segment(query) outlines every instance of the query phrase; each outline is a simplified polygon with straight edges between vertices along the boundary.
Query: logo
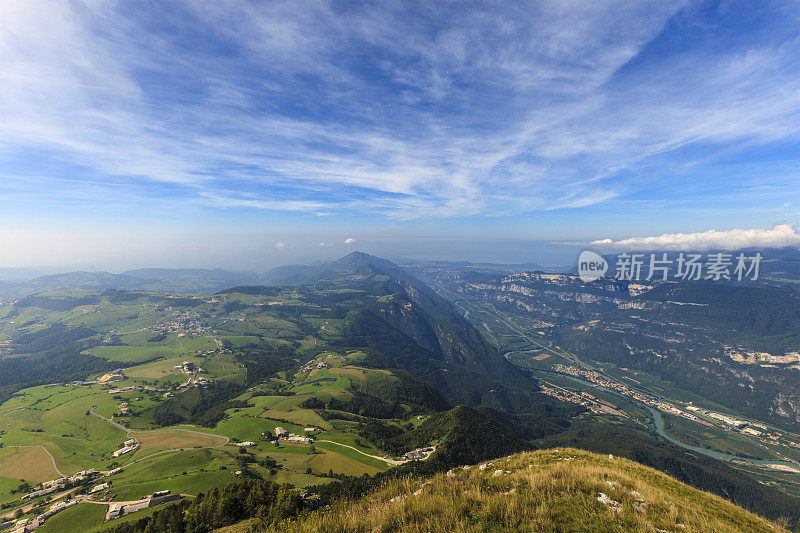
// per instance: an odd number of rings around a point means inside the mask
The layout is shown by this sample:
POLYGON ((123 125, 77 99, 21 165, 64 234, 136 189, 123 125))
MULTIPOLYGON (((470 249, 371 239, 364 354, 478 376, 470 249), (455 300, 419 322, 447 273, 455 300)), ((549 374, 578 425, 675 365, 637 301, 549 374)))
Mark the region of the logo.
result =
POLYGON ((603 257, 596 253, 585 249, 580 255, 578 262, 578 275, 583 282, 588 283, 595 281, 603 277, 608 270, 608 263, 603 257))

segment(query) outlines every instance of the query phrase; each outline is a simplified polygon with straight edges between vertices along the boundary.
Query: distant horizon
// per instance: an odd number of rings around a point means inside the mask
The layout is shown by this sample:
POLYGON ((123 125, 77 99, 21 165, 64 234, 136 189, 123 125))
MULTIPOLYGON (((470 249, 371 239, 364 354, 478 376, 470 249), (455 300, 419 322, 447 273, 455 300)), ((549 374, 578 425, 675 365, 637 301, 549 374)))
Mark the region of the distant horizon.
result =
POLYGON ((744 239, 782 227, 766 240, 800 240, 796 225, 800 220, 800 103, 796 98, 800 67, 800 3, 646 1, 592 4, 563 2, 431 4, 408 2, 369 4, 320 0, 313 10, 292 2, 156 3, 107 2, 91 3, 34 0, 4 3, 0 10, 0 178, 0 264, 64 264, 113 270, 154 264, 252 269, 344 253, 355 244, 382 255, 561 264, 571 258, 571 248, 549 248, 548 243, 617 243, 714 232, 744 239))
MULTIPOLYGON (((97 268, 86 265, 48 265, 0 266, 0 281, 5 282, 23 281, 43 276, 76 272, 120 274, 142 270, 194 270, 207 271, 220 270, 233 273, 246 274, 263 274, 279 267, 296 265, 300 266, 335 261, 356 252, 362 253, 386 259, 396 263, 415 262, 467 263, 477 265, 518 266, 535 265, 550 270, 558 270, 573 267, 581 251, 598 247, 574 245, 567 253, 565 245, 562 249, 568 254, 565 261, 560 263, 548 263, 534 259, 521 261, 512 261, 461 259, 444 259, 438 256, 395 256, 354 249, 340 255, 328 255, 301 261, 291 261, 278 263, 259 269, 213 266, 165 266, 156 264, 116 269, 97 268), (24 276, 15 278, 11 272, 28 273, 24 276)), ((793 245, 783 246, 745 246, 738 248, 731 248, 727 251, 754 250, 791 250, 800 251, 800 246, 793 245)), ((638 252, 659 252, 678 251, 673 249, 655 247, 653 248, 640 248, 638 252)), ((613 250, 602 251, 603 255, 612 255, 626 252, 637 253, 624 247, 613 250)), ((708 249, 703 251, 720 251, 725 249, 708 249)))
POLYGON ((542 529, 667 529, 764 528, 800 527, 800 0, 528 0, 371 1, 337 0, 8 0, 0 2, 0 435, 0 499, 6 519, 55 530, 97 530, 317 528, 542 529), (533 443, 569 460, 572 448, 602 452, 601 466, 629 459, 658 470, 674 492, 709 491, 756 514, 721 510, 719 498, 663 500, 664 488, 598 470, 552 497, 546 477, 531 478, 531 491, 498 458, 530 449, 533 443), (488 490, 488 498, 449 497, 466 476, 488 490), (347 505, 353 489, 379 511, 368 516, 347 505), (401 482, 408 473, 434 476, 440 487, 401 482), (324 508, 340 508, 353 516, 339 520, 324 508))
POLYGON ((508 262, 485 260, 457 259, 444 259, 434 256, 390 256, 385 254, 373 253, 358 249, 354 249, 341 254, 332 256, 329 250, 325 256, 321 255, 315 259, 281 262, 260 270, 256 269, 217 266, 213 265, 203 266, 164 266, 156 263, 128 268, 124 267, 116 268, 100 268, 89 265, 0 265, 0 280, 3 280, 3 271, 42 271, 44 275, 61 273, 78 272, 121 274, 126 272, 151 269, 158 270, 221 270, 240 273, 263 273, 278 267, 296 265, 309 265, 337 260, 355 252, 359 252, 397 262, 411 261, 416 262, 438 262, 457 263, 462 262, 472 264, 518 265, 535 264, 547 268, 558 268, 568 266, 568 263, 558 264, 544 264, 535 260, 508 262))

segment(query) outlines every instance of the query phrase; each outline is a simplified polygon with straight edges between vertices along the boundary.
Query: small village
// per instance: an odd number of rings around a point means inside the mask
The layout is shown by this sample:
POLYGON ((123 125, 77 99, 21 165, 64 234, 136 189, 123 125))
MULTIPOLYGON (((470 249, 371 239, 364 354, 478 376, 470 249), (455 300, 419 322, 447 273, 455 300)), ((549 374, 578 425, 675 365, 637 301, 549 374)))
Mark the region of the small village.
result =
MULTIPOLYGON (((32 501, 38 498, 53 495, 50 499, 52 505, 34 517, 10 520, 0 523, 0 530, 8 529, 12 533, 26 533, 37 529, 54 515, 81 503, 91 503, 108 506, 106 521, 137 511, 180 499, 184 496, 177 494, 171 494, 169 490, 158 491, 139 500, 122 502, 104 501, 111 487, 111 481, 97 483, 98 480, 120 473, 123 469, 119 467, 105 472, 89 469, 78 472, 74 474, 43 482, 32 491, 22 496, 21 501, 32 501)), ((134 438, 123 442, 123 447, 113 453, 112 457, 118 457, 137 449, 139 444, 134 438)), ((35 509, 38 504, 32 504, 29 509, 35 509)), ((46 499, 37 506, 45 506, 46 499)))
POLYGON ((671 403, 642 393, 632 389, 627 385, 614 381, 595 371, 585 370, 571 366, 557 364, 552 367, 556 372, 585 379, 593 383, 634 399, 660 411, 687 419, 707 427, 716 428, 738 433, 747 437, 756 438, 765 443, 775 445, 782 445, 800 448, 800 442, 788 437, 785 433, 761 423, 734 417, 695 406, 688 402, 682 409, 671 403), (720 422, 720 424, 711 423, 708 418, 720 422))
MULTIPOLYGON (((310 444, 313 442, 313 438, 294 434, 287 431, 282 427, 279 426, 274 429, 277 441, 284 440, 291 443, 310 444)), ((306 428, 307 430, 312 428, 306 428)))

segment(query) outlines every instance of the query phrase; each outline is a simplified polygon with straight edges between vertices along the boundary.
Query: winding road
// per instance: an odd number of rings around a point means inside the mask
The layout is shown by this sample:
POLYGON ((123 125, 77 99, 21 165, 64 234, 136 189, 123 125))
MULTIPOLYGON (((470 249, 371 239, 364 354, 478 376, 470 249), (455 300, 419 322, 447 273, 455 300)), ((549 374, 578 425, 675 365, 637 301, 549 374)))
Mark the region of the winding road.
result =
POLYGON ((112 401, 106 402, 102 404, 95 406, 90 409, 90 414, 91 414, 122 430, 126 432, 126 435, 130 437, 131 430, 112 420, 101 415, 97 413, 93 410, 109 403, 113 403, 113 399, 112 401))
MULTIPOLYGON (((122 467, 127 467, 134 464, 157 455, 181 451, 186 451, 198 449, 208 449, 219 448, 229 444, 230 438, 226 436, 191 430, 181 428, 180 431, 205 436, 220 438, 225 439, 222 443, 210 446, 206 446, 183 448, 176 448, 154 452, 154 453, 123 464, 122 467)), ((118 423, 95 412, 94 409, 113 402, 106 402, 90 409, 91 414, 126 432, 126 437, 134 439, 138 442, 140 442, 133 433, 152 433, 164 431, 177 431, 169 428, 158 430, 132 430, 118 423)))
MULTIPOLYGON (((379 460, 395 466, 404 464, 410 461, 408 460, 400 460, 400 461, 380 456, 368 454, 352 446, 337 442, 328 440, 318 440, 314 442, 322 443, 321 442, 329 443, 344 447, 349 448, 365 456, 379 460)), ((435 446, 434 449, 435 452, 435 446)))
POLYGON ((394 465, 399 465, 405 463, 409 461, 398 461, 380 456, 368 454, 352 446, 337 442, 328 440, 318 440, 314 442, 323 443, 321 442, 329 443, 348 448, 368 457, 372 458, 394 465))

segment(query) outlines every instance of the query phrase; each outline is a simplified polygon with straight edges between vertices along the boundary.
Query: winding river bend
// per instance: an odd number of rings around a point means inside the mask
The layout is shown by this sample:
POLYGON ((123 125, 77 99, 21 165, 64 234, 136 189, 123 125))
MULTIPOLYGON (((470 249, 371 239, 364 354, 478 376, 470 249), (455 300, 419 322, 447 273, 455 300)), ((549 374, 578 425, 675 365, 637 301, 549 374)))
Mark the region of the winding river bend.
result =
MULTIPOLYGON (((665 430, 665 423, 662 413, 649 405, 644 405, 649 411, 657 434, 669 442, 684 449, 698 453, 717 459, 728 461, 736 461, 767 468, 771 465, 782 465, 796 469, 800 468, 800 463, 774 459, 767 460, 742 457, 684 443, 668 435, 665 430)), ((580 378, 573 376, 560 374, 558 375, 591 387, 608 392, 613 395, 622 397, 615 391, 580 378)), ((506 360, 510 360, 509 356, 514 353, 525 353, 537 351, 539 348, 531 350, 511 350, 502 354, 506 360)), ((466 319, 470 312, 456 301, 455 305, 463 311, 466 319)), ((482 322, 483 327, 491 333, 490 329, 486 322, 482 322)), ((531 371, 522 367, 517 367, 529 372, 531 371)))
MULTIPOLYGON (((794 462, 775 459, 760 459, 741 457, 701 447, 695 446, 682 442, 667 434, 665 430, 665 423, 662 413, 649 405, 644 405, 649 411, 657 434, 669 442, 684 449, 698 453, 717 459, 728 461, 736 461, 763 467, 768 467, 771 465, 781 465, 797 469, 800 468, 800 464, 794 462)), ((607 388, 573 376, 559 374, 560 377, 565 377, 585 385, 608 392, 616 396, 621 396, 613 390, 607 388)))
POLYGON ((715 458, 731 461, 739 461, 761 466, 776 465, 782 465, 794 468, 800 468, 800 464, 788 461, 773 459, 767 460, 741 457, 687 444, 675 439, 667 434, 664 429, 664 420, 661 412, 650 406, 646 406, 651 413, 651 417, 654 423, 656 432, 662 437, 671 443, 686 449, 715 458))

